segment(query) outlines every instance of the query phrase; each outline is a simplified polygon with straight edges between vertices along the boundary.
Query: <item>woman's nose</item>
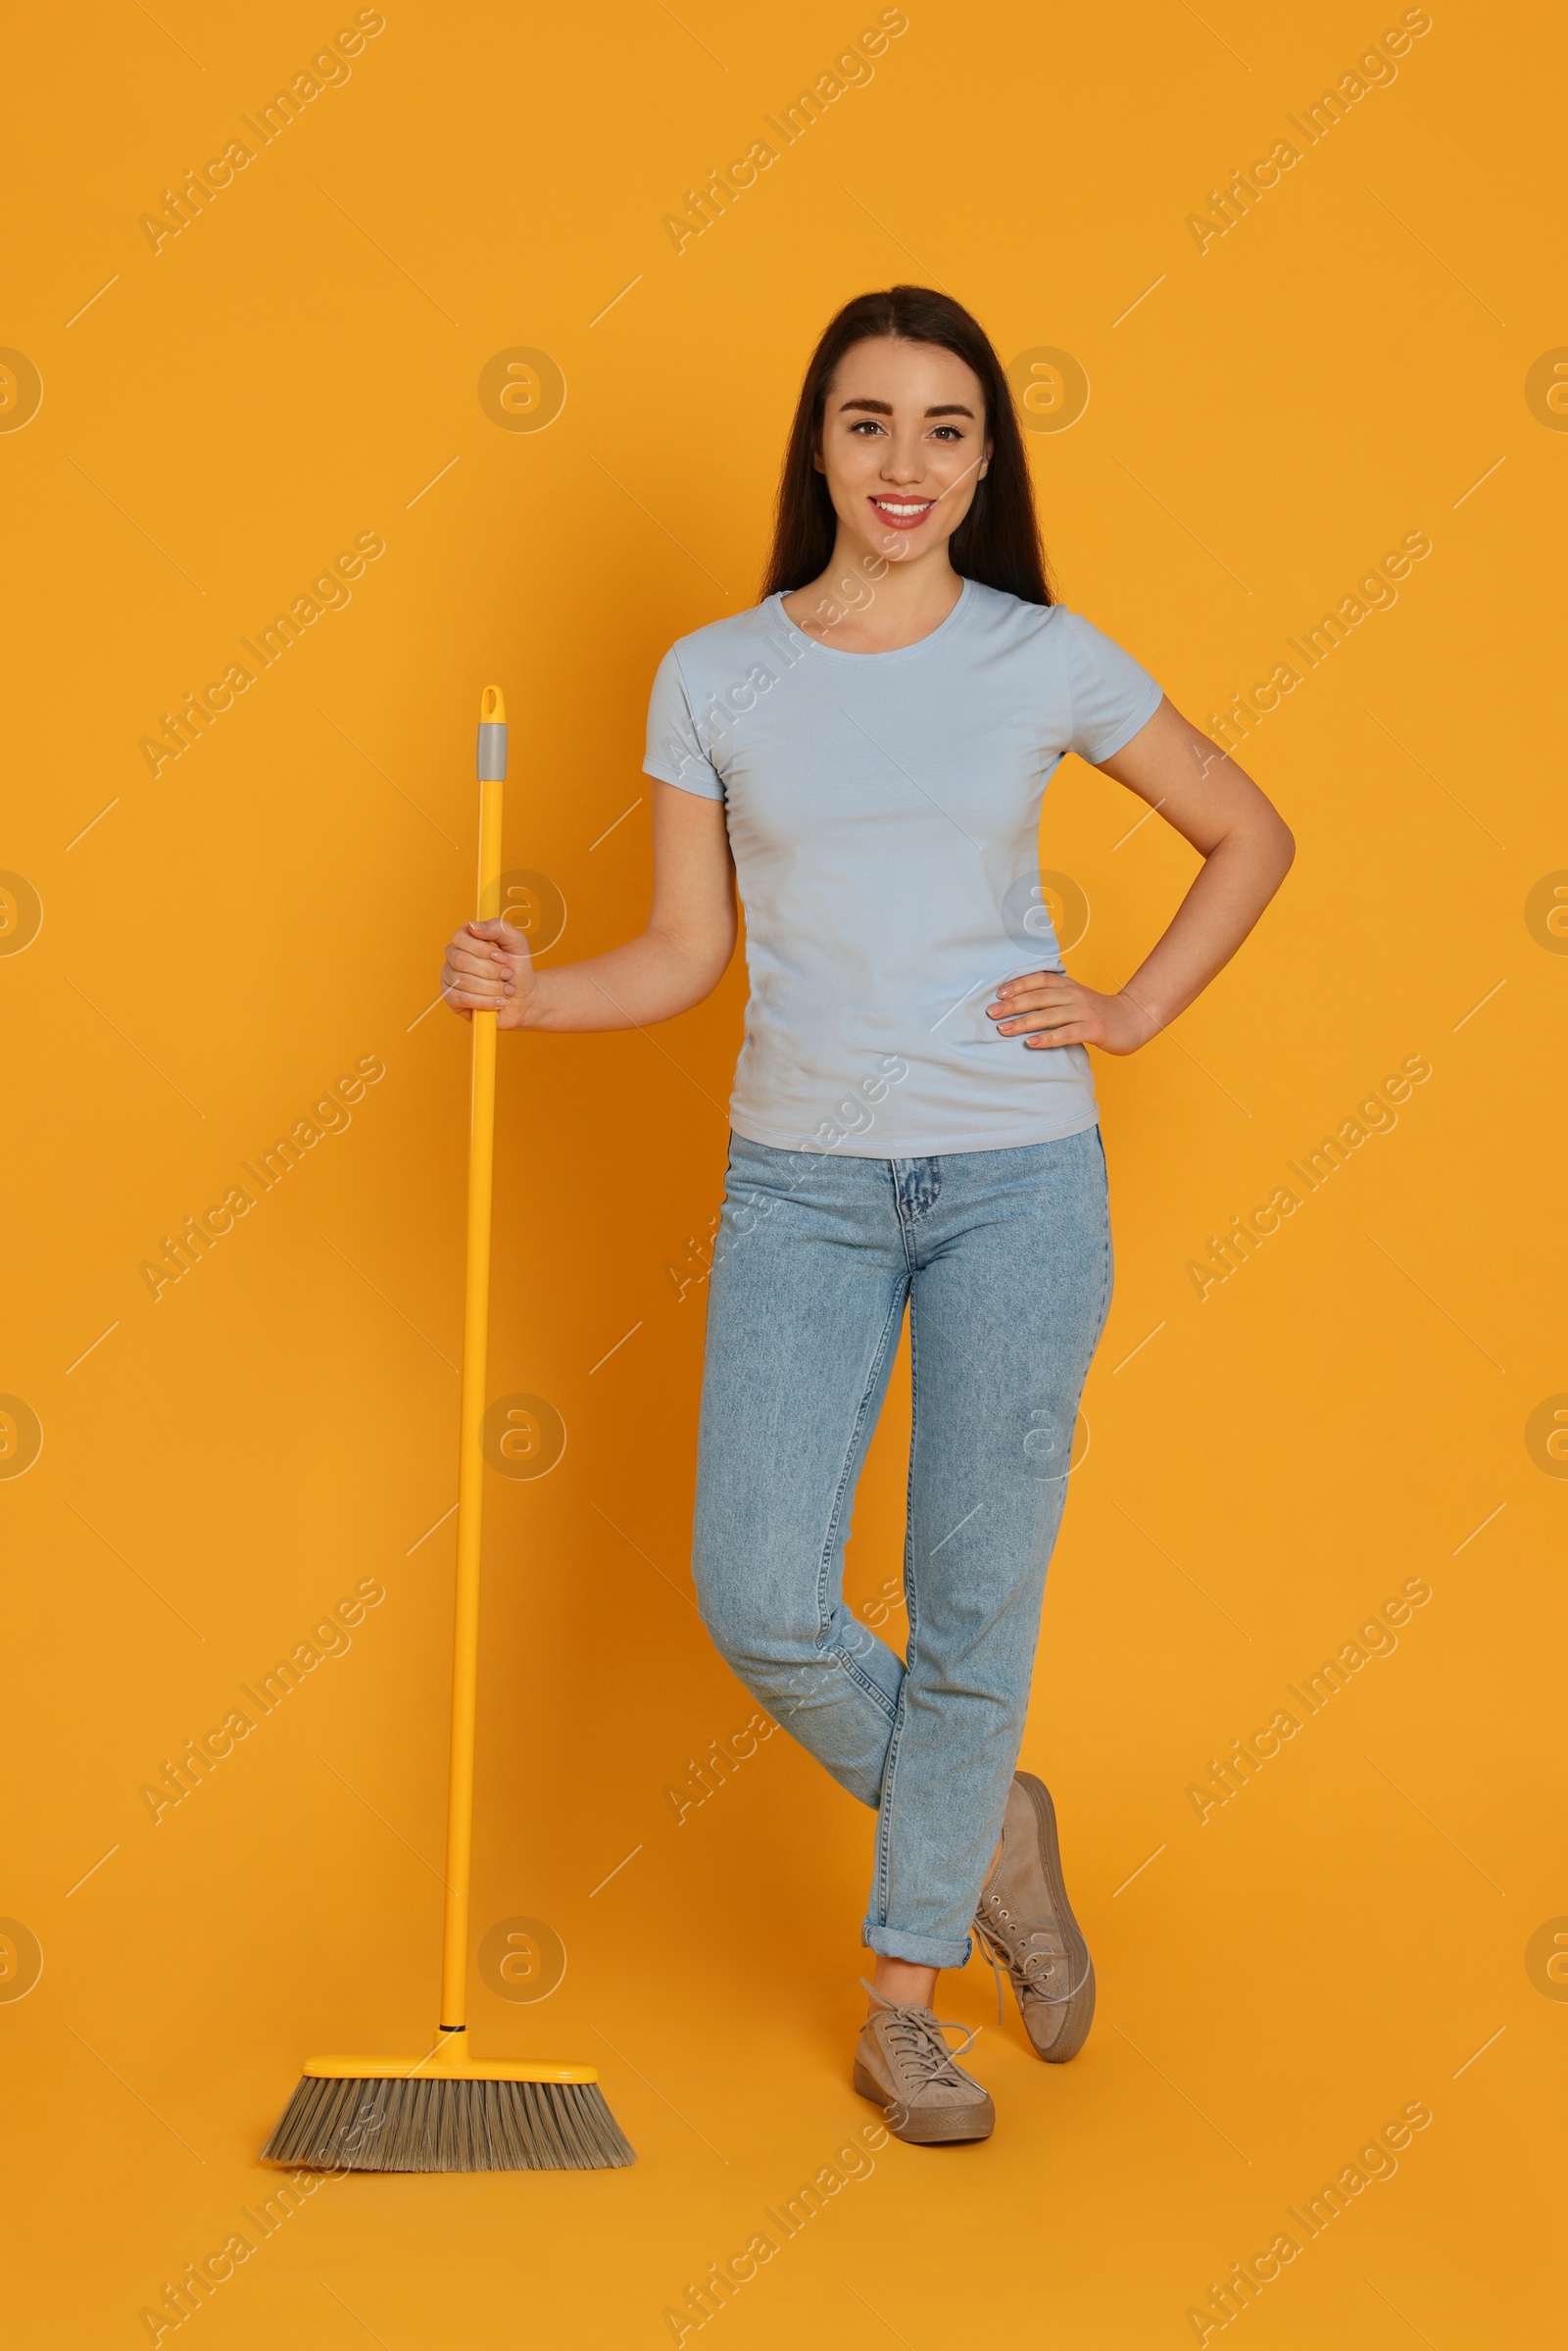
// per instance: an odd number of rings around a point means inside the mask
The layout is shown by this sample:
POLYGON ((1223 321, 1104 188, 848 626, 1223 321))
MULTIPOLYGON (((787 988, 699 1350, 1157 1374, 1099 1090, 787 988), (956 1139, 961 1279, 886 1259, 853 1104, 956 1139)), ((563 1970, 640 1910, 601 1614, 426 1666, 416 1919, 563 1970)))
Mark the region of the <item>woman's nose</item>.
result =
POLYGON ((906 484, 918 480, 924 472, 924 458, 918 448, 901 448, 895 443, 886 454, 881 471, 884 478, 906 484))

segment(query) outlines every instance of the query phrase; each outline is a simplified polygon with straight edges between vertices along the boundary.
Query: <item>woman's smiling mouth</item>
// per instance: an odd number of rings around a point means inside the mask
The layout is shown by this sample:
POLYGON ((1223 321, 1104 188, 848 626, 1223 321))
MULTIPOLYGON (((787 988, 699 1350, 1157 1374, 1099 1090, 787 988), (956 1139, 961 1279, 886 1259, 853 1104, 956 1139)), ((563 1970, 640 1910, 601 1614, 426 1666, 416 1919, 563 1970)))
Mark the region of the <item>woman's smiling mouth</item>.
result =
POLYGON ((937 501, 933 499, 912 500, 899 499, 873 494, 869 500, 877 512, 892 527, 906 530, 916 527, 934 508, 937 501))

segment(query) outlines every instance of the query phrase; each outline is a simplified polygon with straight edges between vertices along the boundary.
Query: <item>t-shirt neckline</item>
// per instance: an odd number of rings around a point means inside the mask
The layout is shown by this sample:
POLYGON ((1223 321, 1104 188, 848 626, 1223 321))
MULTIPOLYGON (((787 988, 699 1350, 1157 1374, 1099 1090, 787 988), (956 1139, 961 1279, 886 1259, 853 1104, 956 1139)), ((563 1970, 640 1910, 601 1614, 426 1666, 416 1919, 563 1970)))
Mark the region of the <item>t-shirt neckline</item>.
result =
POLYGON ((784 599, 791 591, 777 591, 770 600, 781 624, 794 635, 800 636, 809 649, 849 662, 869 663, 892 661, 924 651, 953 628, 971 602, 972 579, 963 576, 958 599, 935 629, 906 645, 874 653, 860 653, 825 644, 799 627, 784 610, 784 599))

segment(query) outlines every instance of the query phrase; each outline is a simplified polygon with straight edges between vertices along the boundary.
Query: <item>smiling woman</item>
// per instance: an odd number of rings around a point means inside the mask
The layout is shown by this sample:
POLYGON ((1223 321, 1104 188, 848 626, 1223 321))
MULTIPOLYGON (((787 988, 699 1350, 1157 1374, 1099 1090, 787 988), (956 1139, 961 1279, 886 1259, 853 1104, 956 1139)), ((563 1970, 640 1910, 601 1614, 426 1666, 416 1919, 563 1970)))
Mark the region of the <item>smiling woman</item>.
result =
POLYGON ((1042 1783, 1017 1771, 1046 1570, 1063 1506, 1079 1395, 1107 1311, 1111 1271, 1105 1173, 1089 1048, 1129 1054, 1189 1004, 1245 939, 1290 864, 1291 836, 1256 787, 1165 701, 1154 678, 1050 588, 1018 420, 996 352, 977 320, 944 293, 902 285, 850 302, 809 358, 784 461, 773 550, 760 603, 679 640, 654 679, 645 768, 654 779, 654 905, 642 937, 582 963, 535 971, 524 940, 496 921, 466 925, 448 948, 442 990, 455 1011, 494 1010, 502 1028, 607 1029, 669 1018, 710 995, 730 960, 742 898, 751 993, 734 1092, 724 1205, 712 1255, 697 1476, 693 1571, 708 1630, 756 1701, 876 1816, 874 1869, 861 1934, 876 1972, 851 2079, 909 2142, 985 2138, 994 2125, 991 2097, 951 2053, 931 2005, 938 1969, 965 1963, 977 1933, 1012 1984, 1034 2053, 1059 2063, 1082 2047, 1095 2007, 1094 1968, 1064 1888, 1054 1808, 1042 1783), (1049 927, 1018 935, 1015 907, 1045 906, 1037 838, 1043 791, 1072 751, 1147 801, 1200 854, 1202 866, 1162 939, 1115 996, 1071 979, 1049 927), (902 1657, 845 1606, 842 1572, 854 1494, 908 1313, 913 1394, 906 1580, 910 1637, 902 1657))
POLYGON ((804 589, 827 569, 840 534, 839 479, 851 495, 858 538, 875 521, 892 534, 854 550, 872 576, 891 560, 902 563, 945 545, 952 570, 1041 607, 1054 601, 1040 542, 1023 441, 1004 371, 980 326, 946 297, 907 286, 847 305, 822 337, 803 386, 783 464, 774 545, 763 596, 804 589), (924 426, 916 445, 930 479, 910 480, 896 453, 892 472, 883 471, 893 441, 893 407, 882 386, 836 380, 851 357, 864 366, 873 354, 923 380, 905 384, 924 426), (934 526, 914 544, 906 543, 926 519, 934 526), (941 331, 941 341, 921 339, 921 329, 941 331))

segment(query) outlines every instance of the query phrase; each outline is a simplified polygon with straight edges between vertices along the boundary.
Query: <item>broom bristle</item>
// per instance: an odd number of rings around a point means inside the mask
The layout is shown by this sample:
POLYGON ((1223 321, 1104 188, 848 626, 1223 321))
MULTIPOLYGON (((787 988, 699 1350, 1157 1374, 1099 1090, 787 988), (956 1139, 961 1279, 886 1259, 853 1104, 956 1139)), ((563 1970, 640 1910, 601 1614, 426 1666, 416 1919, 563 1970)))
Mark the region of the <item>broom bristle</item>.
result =
POLYGON ((598 2084, 457 2078, 350 2079, 304 2077, 262 2153, 262 2160, 294 2167, 406 2173, 620 2168, 635 2162, 635 2152, 622 2134, 598 2084))

